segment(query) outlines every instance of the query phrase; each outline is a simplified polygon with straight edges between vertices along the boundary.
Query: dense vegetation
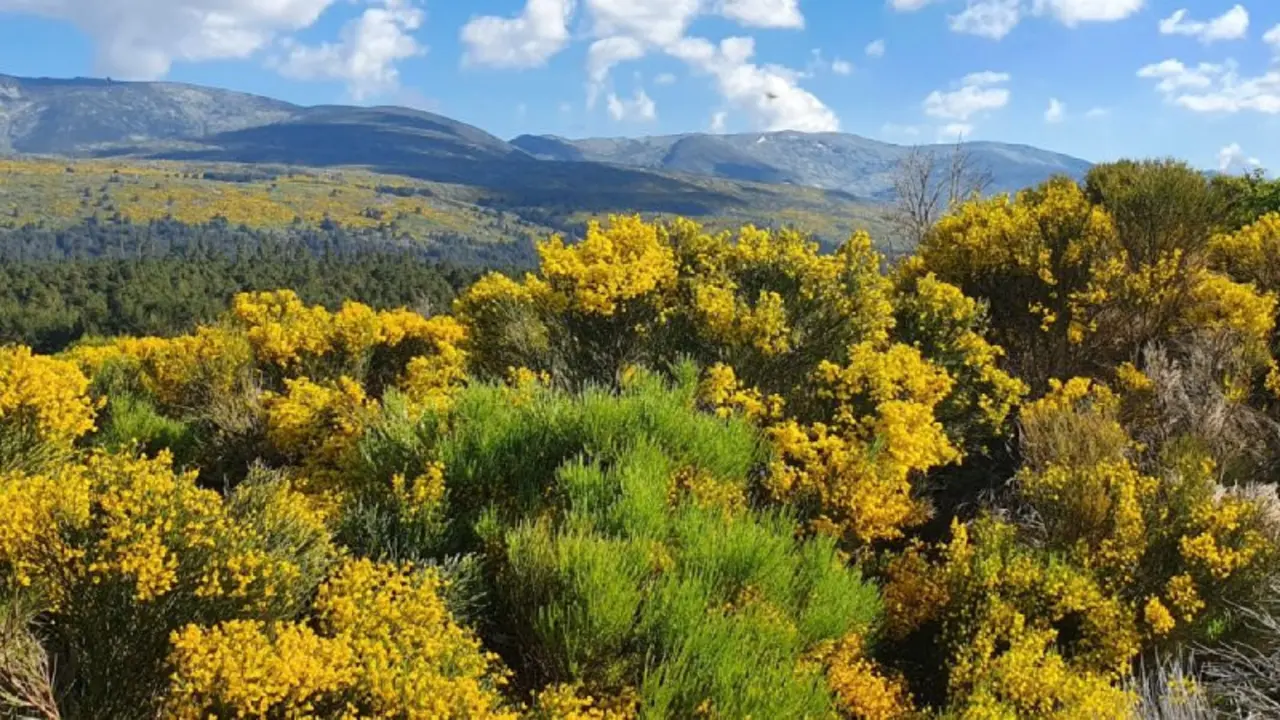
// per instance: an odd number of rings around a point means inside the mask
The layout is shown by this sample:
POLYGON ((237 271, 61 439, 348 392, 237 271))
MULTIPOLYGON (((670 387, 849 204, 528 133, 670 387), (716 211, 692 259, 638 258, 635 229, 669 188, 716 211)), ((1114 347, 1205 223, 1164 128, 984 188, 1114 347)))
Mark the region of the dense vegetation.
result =
MULTIPOLYGON (((1176 163, 1117 163, 1012 196, 970 200, 949 210, 910 257, 890 266, 862 233, 826 254, 800 232, 753 229, 714 234, 692 222, 619 217, 589 227, 579 243, 540 242, 536 273, 480 277, 437 314, 343 302, 281 290, 239 293, 218 316, 176 336, 89 338, 51 356, 17 344, 0 349, 0 696, 10 714, 48 718, 369 717, 406 718, 1188 718, 1276 714, 1280 671, 1280 369, 1276 331, 1280 282, 1280 206, 1262 177, 1207 179, 1176 163)), ((394 304, 400 291, 352 281, 375 305, 394 304)), ((208 251, 208 262, 235 266, 241 255, 208 251)), ((260 244, 244 254, 299 252, 260 244)))
POLYGON ((55 230, 32 227, 0 232, 0 343, 22 343, 44 352, 54 352, 87 335, 178 335, 215 320, 235 293, 289 287, 309 302, 336 308, 349 298, 380 308, 408 306, 422 309, 447 307, 455 291, 477 277, 479 267, 525 268, 531 264, 532 246, 523 244, 473 246, 466 243, 425 247, 375 231, 350 230, 336 227, 274 231, 235 227, 220 221, 193 226, 174 221, 154 221, 144 225, 87 223, 55 230))

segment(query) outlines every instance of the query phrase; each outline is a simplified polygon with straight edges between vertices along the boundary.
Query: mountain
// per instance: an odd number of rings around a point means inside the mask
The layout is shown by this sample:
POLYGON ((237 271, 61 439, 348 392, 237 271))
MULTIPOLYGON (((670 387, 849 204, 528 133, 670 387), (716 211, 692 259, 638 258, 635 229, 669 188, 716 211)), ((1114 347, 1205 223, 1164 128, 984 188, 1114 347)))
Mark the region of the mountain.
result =
MULTIPOLYGON (((788 131, 724 135, 695 134, 637 138, 601 138, 572 140, 551 136, 522 136, 511 141, 514 146, 544 160, 606 162, 641 168, 699 174, 734 180, 801 185, 843 191, 870 198, 885 199, 892 196, 894 168, 913 148, 881 142, 855 135, 835 133, 810 134, 788 131)), ((991 172, 994 191, 1016 191, 1060 173, 1079 178, 1092 166, 1085 160, 1028 146, 988 142, 965 143, 965 148, 977 166, 991 172)), ((953 148, 949 144, 924 147, 944 158, 953 148)))
MULTIPOLYGON (((568 140, 550 136, 524 136, 508 142, 475 127, 437 114, 399 107, 301 106, 249 94, 176 83, 119 82, 101 79, 30 79, 0 75, 0 155, 52 155, 79 158, 118 158, 122 161, 180 161, 206 168, 215 164, 294 166, 304 168, 350 168, 409 177, 440 185, 431 191, 474 208, 512 214, 533 225, 574 232, 589 216, 615 212, 689 215, 711 224, 793 224, 834 242, 858 227, 883 236, 883 213, 878 204, 890 194, 893 169, 909 149, 852 135, 786 132, 719 136, 698 134, 648 138, 568 140)), ((1019 189, 1058 173, 1081 175, 1089 166, 1084 161, 1030 147, 972 142, 968 150, 994 175, 996 190, 1019 189)))

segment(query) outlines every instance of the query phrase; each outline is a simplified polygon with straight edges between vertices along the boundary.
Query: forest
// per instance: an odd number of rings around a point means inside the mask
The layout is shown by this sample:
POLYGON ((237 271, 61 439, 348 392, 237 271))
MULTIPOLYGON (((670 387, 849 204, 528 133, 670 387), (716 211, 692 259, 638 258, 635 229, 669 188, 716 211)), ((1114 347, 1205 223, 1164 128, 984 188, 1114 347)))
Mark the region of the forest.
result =
POLYGON ((169 218, 56 231, 30 224, 0 236, 0 525, 0 715, 18 718, 458 718, 561 720, 832 718, 952 720, 1280 718, 1280 184, 1259 175, 1209 178, 1177 161, 1122 161, 1007 196, 966 195, 915 221, 917 245, 889 259, 865 231, 830 250, 795 229, 710 230, 690 220, 615 216, 590 223, 580 238, 540 240, 528 268, 515 258, 455 263, 342 227, 285 232, 169 218))

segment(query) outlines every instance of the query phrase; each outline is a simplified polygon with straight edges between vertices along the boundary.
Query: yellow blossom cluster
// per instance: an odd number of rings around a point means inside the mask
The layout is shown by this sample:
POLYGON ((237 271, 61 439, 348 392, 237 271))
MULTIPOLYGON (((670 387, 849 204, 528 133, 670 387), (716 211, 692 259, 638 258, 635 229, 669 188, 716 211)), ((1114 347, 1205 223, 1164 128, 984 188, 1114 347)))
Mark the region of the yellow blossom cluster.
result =
POLYGON ((902 680, 885 675, 865 654, 865 640, 861 635, 854 633, 836 641, 823 643, 811 652, 811 660, 821 662, 826 669, 827 681, 844 714, 858 720, 890 720, 912 717, 915 712, 908 689, 902 680))
POLYGON ((343 565, 321 589, 313 607, 318 632, 305 624, 232 621, 207 629, 193 624, 173 634, 170 660, 175 670, 166 703, 167 716, 179 720, 202 718, 221 713, 239 717, 347 718, 370 717, 420 720, 517 717, 505 707, 498 690, 507 682, 495 656, 483 650, 477 638, 453 619, 440 596, 445 584, 434 571, 352 560, 343 565))
POLYGON ((1280 291, 1280 213, 1271 213, 1261 217, 1254 223, 1232 234, 1219 234, 1210 241, 1210 256, 1213 265, 1239 282, 1251 283, 1263 290, 1270 292, 1280 291))
MULTIPOLYGON (((34 445, 45 445, 66 450, 76 439, 94 429, 96 406, 88 395, 89 381, 73 363, 33 354, 29 347, 0 347, 0 435, 20 440, 24 450, 30 451, 34 445)), ((0 469, 19 458, 7 458, 0 449, 0 469)))
POLYGON ((376 401, 370 400, 359 383, 347 377, 341 377, 336 382, 320 384, 305 378, 285 380, 286 392, 280 395, 268 394, 265 398, 267 440, 282 455, 313 468, 335 468, 347 461, 376 406, 376 401))
POLYGON ((916 473, 959 460, 961 456, 934 415, 934 408, 949 392, 953 382, 944 370, 926 361, 915 348, 895 344, 883 352, 866 342, 849 349, 850 361, 847 367, 824 361, 818 368, 818 396, 831 402, 830 423, 818 422, 806 426, 790 419, 770 427, 769 434, 779 452, 765 484, 776 499, 815 509, 814 529, 863 543, 900 536, 904 527, 924 519, 926 511, 913 496, 912 476, 916 473))
MULTIPOLYGON (((41 584, 57 607, 74 600, 82 585, 123 584, 138 604, 159 601, 174 593, 188 593, 196 598, 229 599, 246 608, 264 608, 292 601, 290 589, 304 574, 298 558, 271 544, 268 537, 233 515, 218 493, 196 487, 194 473, 175 474, 167 452, 154 459, 94 452, 81 464, 67 464, 45 477, 16 474, 3 477, 0 495, 8 512, 0 519, 1 550, 9 584, 41 584)), ((301 501, 296 494, 278 498, 285 505, 301 501)))
MULTIPOLYGON (((1017 492, 1035 511, 1043 523, 1048 547, 1063 553, 1079 567, 1093 573, 1108 591, 1132 604, 1155 635, 1168 636, 1179 625, 1193 626, 1206 620, 1204 613, 1223 613, 1226 604, 1270 565, 1276 549, 1264 531, 1263 509, 1256 500, 1221 492, 1215 481, 1216 464, 1200 450, 1173 447, 1163 454, 1151 475, 1143 472, 1138 463, 1139 448, 1119 420, 1123 399, 1106 386, 1080 377, 1064 383, 1053 383, 1050 394, 1022 409, 1021 422, 1028 463, 1017 477, 1017 492), (1163 595, 1136 595, 1136 588, 1164 588, 1163 595)), ((1139 378, 1135 378, 1140 400, 1146 397, 1139 378)), ((1121 374, 1146 378, 1134 368, 1121 374)))
POLYGON ((1098 377, 1131 357, 1148 344, 1205 332, 1231 332, 1237 337, 1255 372, 1272 368, 1267 346, 1275 321, 1277 287, 1248 285, 1261 277, 1259 262, 1245 259, 1252 248, 1255 256, 1275 222, 1266 219, 1234 236, 1217 238, 1207 252, 1201 243, 1143 245, 1138 238, 1123 236, 1107 209, 1092 202, 1084 188, 1065 178, 1017 195, 964 204, 938 223, 925 239, 917 260, 909 264, 908 275, 932 272, 970 296, 989 302, 995 341, 1019 351, 1014 364, 1020 375, 1038 386, 1048 378, 1087 373, 1098 377), (1240 252, 1240 261, 1226 258, 1240 252))
POLYGON ((444 377, 439 382, 442 386, 457 380, 464 371, 466 358, 459 347, 465 338, 464 328, 449 317, 427 318, 404 309, 379 312, 359 303, 348 302, 335 314, 319 306, 306 306, 292 290, 239 294, 233 300, 231 318, 245 331, 260 365, 276 368, 290 375, 331 371, 363 373, 377 351, 391 352, 399 358, 398 367, 402 368, 413 357, 427 356, 444 377))
POLYGON ((562 683, 545 688, 538 692, 531 712, 529 716, 531 720, 631 720, 637 716, 637 700, 632 693, 622 693, 618 697, 599 700, 583 693, 581 688, 562 683))
POLYGON ((948 708, 961 717, 986 718, 1129 718, 1135 701, 1115 684, 1126 672, 1140 645, 1134 619, 1125 603, 1109 596, 1088 573, 1056 561, 1042 559, 1016 541, 1016 528, 993 519, 981 519, 970 528, 953 522, 951 540, 938 548, 932 561, 926 549, 916 546, 891 562, 885 594, 888 630, 897 637, 931 627, 943 652, 948 655, 948 708), (1058 638, 1067 626, 1074 628, 1071 654, 1059 650, 1058 638))
POLYGON ((610 227, 606 230, 596 221, 591 222, 583 239, 572 247, 556 237, 538 246, 543 276, 553 290, 569 298, 572 309, 588 315, 613 316, 628 304, 654 293, 662 293, 674 285, 677 274, 675 257, 661 227, 636 217, 619 216, 610 219, 610 227))
POLYGON ((738 380, 732 367, 722 364, 716 364, 708 369, 699 389, 700 398, 719 416, 726 418, 738 414, 757 422, 781 419, 785 403, 781 397, 776 395, 765 397, 757 389, 744 387, 738 380))

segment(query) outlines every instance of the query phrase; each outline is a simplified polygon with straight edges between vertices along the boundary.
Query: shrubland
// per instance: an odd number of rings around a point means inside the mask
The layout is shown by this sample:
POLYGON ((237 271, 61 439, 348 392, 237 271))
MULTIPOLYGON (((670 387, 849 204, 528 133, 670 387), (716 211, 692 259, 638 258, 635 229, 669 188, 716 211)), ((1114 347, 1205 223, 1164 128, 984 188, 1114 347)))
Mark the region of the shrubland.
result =
POLYGON ((960 202, 926 231, 917 254, 890 265, 862 233, 828 253, 795 230, 709 231, 687 220, 654 223, 627 216, 590 224, 579 242, 540 242, 536 272, 481 276, 436 314, 356 303, 310 304, 290 289, 237 293, 221 313, 185 334, 88 338, 53 356, 10 345, 0 353, 0 700, 18 717, 750 718, 1120 718, 1262 714, 1275 708, 1280 526, 1275 472, 1280 436, 1275 332, 1280 215, 1249 213, 1263 195, 1169 162, 1103 165, 1081 184, 1062 178, 1017 195, 960 202))

